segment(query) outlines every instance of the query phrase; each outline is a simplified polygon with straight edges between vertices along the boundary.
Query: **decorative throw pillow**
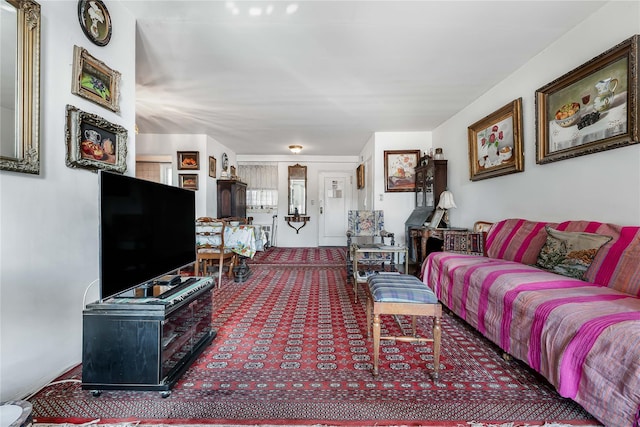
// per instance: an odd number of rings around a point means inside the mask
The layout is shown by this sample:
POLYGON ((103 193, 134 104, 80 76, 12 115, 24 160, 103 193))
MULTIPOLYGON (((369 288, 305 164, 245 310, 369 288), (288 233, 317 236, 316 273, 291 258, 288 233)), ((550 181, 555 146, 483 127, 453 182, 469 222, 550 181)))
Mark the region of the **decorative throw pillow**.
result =
POLYGON ((463 254, 480 255, 480 256, 484 255, 484 233, 480 232, 454 231, 444 231, 443 251, 463 254))
POLYGON ((611 240, 611 237, 597 234, 582 232, 566 232, 558 231, 548 226, 546 227, 547 239, 538 256, 537 265, 542 268, 565 276, 579 279, 583 279, 586 272, 601 247, 611 240))

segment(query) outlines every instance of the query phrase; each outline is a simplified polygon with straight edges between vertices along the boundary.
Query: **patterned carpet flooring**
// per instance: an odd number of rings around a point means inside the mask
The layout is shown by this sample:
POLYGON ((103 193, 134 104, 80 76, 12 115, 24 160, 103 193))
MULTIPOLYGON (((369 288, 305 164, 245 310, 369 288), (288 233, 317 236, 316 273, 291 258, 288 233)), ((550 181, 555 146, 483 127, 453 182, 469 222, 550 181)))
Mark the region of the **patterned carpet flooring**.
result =
MULTIPOLYGON (((213 324, 219 335, 177 383, 169 397, 163 398, 156 392, 106 391, 96 398, 80 387, 81 367, 77 366, 59 379, 69 381, 47 387, 32 398, 35 421, 39 423, 86 422, 99 419, 101 423, 138 422, 155 424, 306 425, 412 425, 471 426, 470 422, 518 425, 539 425, 550 422, 578 425, 599 425, 596 421, 578 405, 559 396, 550 385, 518 361, 504 361, 496 348, 455 316, 444 314, 440 379, 434 382, 430 374, 433 362, 431 345, 384 341, 381 347, 380 376, 371 376, 371 342, 367 340, 363 293, 355 304, 352 286, 347 281, 343 258, 330 264, 335 254, 328 249, 309 264, 285 266, 282 260, 303 258, 313 252, 267 256, 274 264, 251 263, 252 274, 246 283, 226 282, 214 292, 213 324)), ((410 326, 408 318, 383 317, 383 333, 395 334, 410 326)), ((429 335, 430 319, 419 319, 418 330, 429 335)))

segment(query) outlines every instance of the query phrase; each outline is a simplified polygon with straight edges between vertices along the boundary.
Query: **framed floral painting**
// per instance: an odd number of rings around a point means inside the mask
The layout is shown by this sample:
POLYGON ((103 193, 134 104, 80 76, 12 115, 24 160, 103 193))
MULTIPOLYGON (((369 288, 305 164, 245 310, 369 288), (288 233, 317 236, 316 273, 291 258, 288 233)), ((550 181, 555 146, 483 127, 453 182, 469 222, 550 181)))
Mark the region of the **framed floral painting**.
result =
POLYGON ((524 159, 522 137, 522 98, 518 98, 468 127, 468 135, 470 170, 470 179, 474 181, 524 171, 524 159))
POLYGON ((415 168, 418 164, 420 157, 420 150, 390 150, 384 152, 385 189, 385 192, 414 192, 416 188, 415 173, 415 168))

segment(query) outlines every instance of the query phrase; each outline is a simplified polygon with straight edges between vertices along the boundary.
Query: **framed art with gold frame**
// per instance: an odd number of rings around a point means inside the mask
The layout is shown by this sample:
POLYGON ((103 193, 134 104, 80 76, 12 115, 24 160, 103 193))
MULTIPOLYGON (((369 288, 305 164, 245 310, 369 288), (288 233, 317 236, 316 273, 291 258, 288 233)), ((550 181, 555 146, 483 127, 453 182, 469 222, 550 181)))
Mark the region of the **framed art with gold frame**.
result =
POLYGON ((119 84, 121 76, 120 72, 112 69, 103 62, 90 55, 88 51, 82 47, 74 46, 74 53, 72 87, 72 93, 82 97, 111 110, 115 112, 119 112, 119 84))
POLYGON ((85 112, 71 105, 66 105, 66 142, 67 146, 66 163, 68 167, 95 170, 100 169, 122 173, 126 172, 127 140, 127 131, 124 127, 112 123, 97 115, 85 112))
POLYGON ((536 91, 536 125, 537 129, 536 150, 537 154, 536 163, 543 164, 622 147, 640 142, 639 125, 639 98, 638 60, 640 35, 634 35, 536 91))
POLYGON ((182 188, 193 190, 198 190, 198 174, 179 174, 179 187, 182 188))
POLYGON ((386 150, 384 153, 384 164, 385 192, 414 192, 416 188, 415 173, 415 168, 418 164, 420 157, 420 150, 386 150))
POLYGON ((474 181, 524 171, 524 160, 522 136, 522 98, 518 98, 468 127, 468 135, 470 170, 470 179, 474 181))
POLYGON ((199 151, 178 151, 177 156, 178 170, 199 170, 200 165, 199 162, 199 151))
POLYGON ((363 189, 365 185, 364 180, 365 180, 364 171, 364 164, 360 164, 357 168, 356 172, 357 182, 357 189, 363 189))

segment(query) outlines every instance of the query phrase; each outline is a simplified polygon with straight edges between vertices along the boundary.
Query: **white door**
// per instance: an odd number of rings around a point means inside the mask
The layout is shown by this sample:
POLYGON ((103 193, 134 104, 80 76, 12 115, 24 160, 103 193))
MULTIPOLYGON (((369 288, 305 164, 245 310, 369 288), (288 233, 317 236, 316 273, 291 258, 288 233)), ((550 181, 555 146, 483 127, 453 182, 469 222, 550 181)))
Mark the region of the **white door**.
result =
POLYGON ((320 172, 319 175, 319 228, 319 236, 318 240, 319 246, 346 246, 347 212, 350 207, 351 199, 351 187, 352 175, 347 172, 320 172))

